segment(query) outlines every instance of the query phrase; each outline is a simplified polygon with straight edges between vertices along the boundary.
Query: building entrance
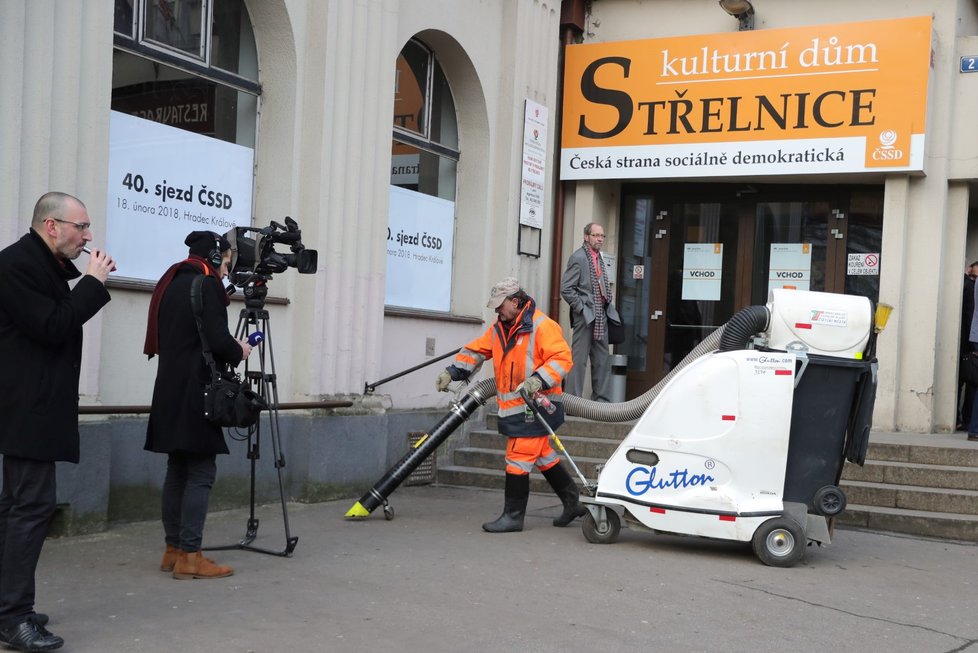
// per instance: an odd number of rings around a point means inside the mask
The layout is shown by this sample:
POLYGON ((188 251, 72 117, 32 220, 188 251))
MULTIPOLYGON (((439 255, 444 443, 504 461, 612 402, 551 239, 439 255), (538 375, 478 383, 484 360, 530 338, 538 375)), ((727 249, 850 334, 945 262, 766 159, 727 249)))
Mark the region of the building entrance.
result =
POLYGON ((878 301, 883 202, 882 186, 816 186, 812 185, 707 184, 677 184, 623 185, 618 274, 619 309, 626 328, 626 340, 615 350, 628 356, 627 395, 631 399, 652 387, 695 346, 742 307, 766 303, 770 287, 792 286, 801 289, 863 295, 878 301))

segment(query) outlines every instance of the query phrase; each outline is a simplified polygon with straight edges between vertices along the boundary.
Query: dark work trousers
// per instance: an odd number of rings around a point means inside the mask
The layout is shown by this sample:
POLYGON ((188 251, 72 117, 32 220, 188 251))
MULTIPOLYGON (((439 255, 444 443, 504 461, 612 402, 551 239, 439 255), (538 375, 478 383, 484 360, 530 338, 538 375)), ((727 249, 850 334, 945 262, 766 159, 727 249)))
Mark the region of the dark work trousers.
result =
POLYGON ((168 453, 167 471, 163 487, 162 500, 162 518, 166 543, 188 552, 200 551, 208 505, 209 495, 216 476, 216 456, 211 454, 168 453))
POLYGON ((0 627, 7 627, 19 623, 34 612, 35 590, 35 572, 40 555, 56 506, 56 467, 53 461, 39 461, 4 455, 3 460, 3 477, 0 495, 0 627))
POLYGON ((971 415, 976 391, 976 387, 960 379, 959 378, 958 424, 959 430, 967 428, 971 420, 971 415))

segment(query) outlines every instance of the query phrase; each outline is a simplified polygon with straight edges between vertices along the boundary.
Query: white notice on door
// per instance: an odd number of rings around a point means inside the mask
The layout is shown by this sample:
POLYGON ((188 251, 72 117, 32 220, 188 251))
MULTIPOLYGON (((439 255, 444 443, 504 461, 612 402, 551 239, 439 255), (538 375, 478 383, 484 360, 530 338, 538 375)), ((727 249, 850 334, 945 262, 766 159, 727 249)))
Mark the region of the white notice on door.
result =
POLYGON ((771 243, 770 248, 769 279, 768 293, 775 288, 786 288, 806 291, 810 289, 811 266, 811 243, 771 243))
POLYGON ((687 243, 685 246, 683 268, 682 300, 697 300, 716 301, 720 300, 722 274, 723 243, 687 243))

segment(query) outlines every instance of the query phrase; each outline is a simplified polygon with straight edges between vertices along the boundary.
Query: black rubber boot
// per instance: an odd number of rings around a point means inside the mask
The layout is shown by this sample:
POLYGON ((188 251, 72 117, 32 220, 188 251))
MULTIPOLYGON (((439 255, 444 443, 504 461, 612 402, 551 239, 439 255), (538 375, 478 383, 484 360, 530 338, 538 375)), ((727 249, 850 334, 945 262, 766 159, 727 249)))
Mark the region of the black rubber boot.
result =
POLYGON ((570 476, 564 467, 559 463, 543 472, 544 476, 563 504, 563 513, 552 521, 554 527, 564 527, 571 523, 575 518, 583 516, 588 510, 579 502, 580 493, 575 481, 570 476))
POLYGON ((505 482, 505 498, 503 514, 495 521, 484 523, 482 527, 486 532, 496 533, 507 532, 517 532, 522 531, 529 492, 529 475, 518 475, 506 473, 505 482))

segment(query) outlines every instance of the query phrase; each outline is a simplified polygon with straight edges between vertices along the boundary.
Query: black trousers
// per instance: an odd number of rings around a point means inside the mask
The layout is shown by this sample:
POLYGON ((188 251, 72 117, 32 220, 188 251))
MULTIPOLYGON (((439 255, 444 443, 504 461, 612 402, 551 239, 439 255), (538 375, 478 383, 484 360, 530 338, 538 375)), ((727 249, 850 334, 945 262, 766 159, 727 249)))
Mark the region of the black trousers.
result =
POLYGON ((34 612, 35 588, 35 573, 40 554, 56 508, 56 468, 54 462, 31 460, 5 455, 3 459, 3 477, 0 495, 0 628, 19 623, 34 612))
POLYGON ((201 549, 202 536, 208 508, 209 495, 216 477, 216 456, 181 453, 170 453, 168 457, 167 470, 162 492, 162 518, 166 543, 188 552, 194 552, 201 549))

